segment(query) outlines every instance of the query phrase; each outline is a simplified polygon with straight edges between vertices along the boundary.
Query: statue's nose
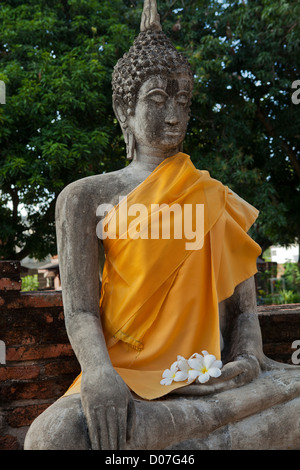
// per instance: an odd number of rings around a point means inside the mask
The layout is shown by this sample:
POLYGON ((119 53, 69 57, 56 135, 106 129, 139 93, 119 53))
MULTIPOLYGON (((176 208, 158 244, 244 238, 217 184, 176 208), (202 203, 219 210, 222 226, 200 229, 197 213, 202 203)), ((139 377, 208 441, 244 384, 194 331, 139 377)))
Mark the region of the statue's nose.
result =
POLYGON ((167 123, 171 125, 175 125, 179 123, 179 119, 178 117, 174 115, 175 116, 169 117, 167 117, 165 121, 167 123))
POLYGON ((175 125, 179 123, 180 121, 179 111, 178 108, 174 102, 171 102, 167 108, 167 110, 165 120, 166 123, 171 125, 175 125))

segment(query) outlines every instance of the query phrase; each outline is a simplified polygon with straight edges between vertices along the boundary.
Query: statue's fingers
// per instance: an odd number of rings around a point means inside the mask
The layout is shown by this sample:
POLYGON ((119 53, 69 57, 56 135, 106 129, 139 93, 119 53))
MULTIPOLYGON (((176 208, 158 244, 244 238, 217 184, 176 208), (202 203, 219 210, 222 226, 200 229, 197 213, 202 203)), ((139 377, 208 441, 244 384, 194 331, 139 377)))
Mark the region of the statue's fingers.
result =
POLYGON ((112 405, 102 406, 95 407, 90 414, 89 420, 89 430, 91 445, 93 450, 113 450, 124 449, 126 442, 126 437, 127 417, 126 410, 121 408, 116 410, 116 407, 112 405))
POLYGON ((127 411, 127 419, 126 438, 127 443, 132 437, 134 432, 136 421, 136 409, 135 404, 133 400, 130 400, 128 404, 127 411))
POLYGON ((212 395, 215 393, 219 393, 226 390, 229 390, 238 386, 238 379, 239 375, 235 376, 235 377, 222 382, 214 383, 196 384, 192 384, 186 387, 178 389, 172 391, 171 394, 176 394, 187 396, 195 396, 199 397, 203 396, 212 395))
POLYGON ((221 371, 221 375, 217 380, 216 378, 217 381, 228 380, 235 377, 243 372, 245 365, 242 361, 235 361, 237 362, 232 362, 225 364, 221 371))
POLYGON ((91 441, 93 450, 114 450, 118 449, 118 433, 117 431, 118 425, 116 417, 116 409, 114 405, 105 404, 107 405, 100 405, 94 408, 93 413, 92 427, 92 431, 93 435, 91 441))
POLYGON ((86 413, 86 417, 87 419, 89 436, 91 444, 92 450, 101 450, 101 438, 100 431, 101 427, 102 427, 100 422, 102 418, 99 418, 100 410, 96 409, 91 409, 93 410, 88 410, 86 413))
POLYGON ((106 420, 105 426, 107 434, 107 439, 108 447, 104 450, 116 450, 120 449, 119 444, 119 427, 120 425, 119 420, 119 416, 120 410, 113 405, 108 405, 105 410, 105 414, 106 420))
POLYGON ((221 370, 221 376, 217 378, 212 378, 207 382, 203 384, 193 383, 185 387, 180 388, 171 392, 173 394, 192 395, 201 396, 205 396, 209 394, 218 393, 224 390, 227 390, 231 388, 236 387, 240 379, 240 377, 246 368, 247 362, 246 360, 239 360, 239 361, 227 363, 221 370))
POLYGON ((127 409, 121 409, 123 408, 119 409, 118 408, 117 417, 117 441, 118 449, 120 450, 124 450, 126 446, 127 423, 127 409))

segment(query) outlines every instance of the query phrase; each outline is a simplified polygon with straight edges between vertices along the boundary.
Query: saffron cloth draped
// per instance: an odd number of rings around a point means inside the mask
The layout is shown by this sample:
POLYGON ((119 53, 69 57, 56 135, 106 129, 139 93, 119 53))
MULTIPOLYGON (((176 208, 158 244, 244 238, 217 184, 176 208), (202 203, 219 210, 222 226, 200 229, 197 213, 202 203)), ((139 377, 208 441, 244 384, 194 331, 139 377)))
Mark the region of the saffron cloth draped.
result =
MULTIPOLYGON (((132 391, 144 399, 154 399, 162 396, 187 383, 174 381, 170 386, 160 385, 163 372, 176 360, 178 355, 188 358, 194 353, 205 350, 221 359, 218 303, 231 296, 236 286, 256 273, 256 261, 261 249, 246 233, 256 219, 258 211, 218 181, 210 177, 209 172, 196 169, 188 155, 180 153, 165 160, 136 188, 106 215, 103 224, 105 258, 100 303, 101 321, 112 364, 132 391), (167 233, 163 231, 167 222, 167 233)), ((75 381, 65 395, 80 392, 81 374, 75 381)))

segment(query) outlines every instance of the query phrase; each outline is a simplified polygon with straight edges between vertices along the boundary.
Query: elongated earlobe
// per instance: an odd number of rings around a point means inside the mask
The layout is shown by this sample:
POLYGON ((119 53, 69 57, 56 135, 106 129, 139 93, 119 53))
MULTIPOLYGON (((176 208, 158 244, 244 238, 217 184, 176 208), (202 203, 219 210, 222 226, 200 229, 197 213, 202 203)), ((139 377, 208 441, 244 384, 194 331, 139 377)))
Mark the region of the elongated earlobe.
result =
MULTIPOLYGON (((135 157, 136 151, 136 147, 135 138, 131 131, 127 128, 126 132, 126 136, 125 141, 126 142, 127 158, 129 160, 133 160, 135 157)), ((125 138, 125 133, 124 132, 124 136, 125 138)))
POLYGON ((113 100, 113 107, 114 111, 122 130, 126 146, 127 160, 131 160, 135 158, 136 150, 135 138, 128 125, 128 117, 132 114, 120 100, 113 100))

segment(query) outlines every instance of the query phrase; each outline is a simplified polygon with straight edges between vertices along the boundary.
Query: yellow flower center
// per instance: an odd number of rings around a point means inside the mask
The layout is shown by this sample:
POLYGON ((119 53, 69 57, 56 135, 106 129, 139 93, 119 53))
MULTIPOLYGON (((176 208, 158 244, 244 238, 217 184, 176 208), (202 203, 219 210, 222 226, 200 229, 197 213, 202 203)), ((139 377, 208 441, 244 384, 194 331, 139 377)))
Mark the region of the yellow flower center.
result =
POLYGON ((201 371, 203 374, 209 371, 208 370, 205 366, 201 369, 201 371))

